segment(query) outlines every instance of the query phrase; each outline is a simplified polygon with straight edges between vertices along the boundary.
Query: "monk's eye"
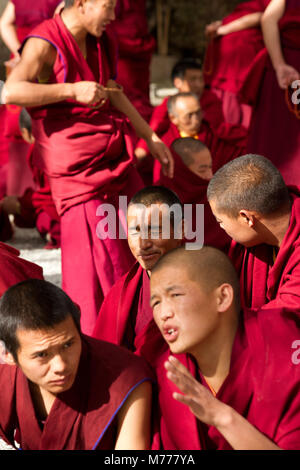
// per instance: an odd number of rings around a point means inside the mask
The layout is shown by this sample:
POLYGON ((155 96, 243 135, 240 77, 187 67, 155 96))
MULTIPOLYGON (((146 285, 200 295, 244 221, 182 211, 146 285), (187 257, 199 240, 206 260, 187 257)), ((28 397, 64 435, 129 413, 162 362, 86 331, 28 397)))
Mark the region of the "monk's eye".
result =
POLYGON ((154 301, 151 305, 152 310, 153 309, 158 306, 160 302, 158 300, 154 301))
POLYGON ((38 352, 40 353, 36 353, 34 356, 34 358, 38 358, 42 359, 47 357, 48 353, 47 355, 47 352, 38 352))
POLYGON ((65 343, 63 347, 64 349, 68 349, 69 348, 73 345, 74 341, 67 341, 69 342, 65 343))

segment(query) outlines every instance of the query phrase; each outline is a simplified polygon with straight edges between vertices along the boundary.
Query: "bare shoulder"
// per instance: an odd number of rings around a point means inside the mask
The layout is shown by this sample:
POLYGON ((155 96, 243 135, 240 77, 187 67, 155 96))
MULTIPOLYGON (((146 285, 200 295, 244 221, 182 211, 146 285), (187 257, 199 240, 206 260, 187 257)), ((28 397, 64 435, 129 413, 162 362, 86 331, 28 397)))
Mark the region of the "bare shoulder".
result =
POLYGON ((26 42, 23 48, 20 61, 8 78, 7 83, 12 83, 18 81, 33 81, 41 75, 44 76, 49 76, 55 62, 57 53, 55 48, 46 40, 38 38, 29 38, 26 42))

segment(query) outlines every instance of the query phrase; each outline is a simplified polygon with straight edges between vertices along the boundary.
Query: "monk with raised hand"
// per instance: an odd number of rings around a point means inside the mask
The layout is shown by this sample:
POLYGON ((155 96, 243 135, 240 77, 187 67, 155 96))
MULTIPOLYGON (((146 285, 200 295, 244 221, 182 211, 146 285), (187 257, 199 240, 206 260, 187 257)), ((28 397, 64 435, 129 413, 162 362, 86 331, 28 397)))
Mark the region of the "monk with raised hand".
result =
POLYGON ((58 214, 61 218, 62 287, 82 309, 82 328, 85 333, 92 333, 102 300, 113 284, 130 268, 134 261, 125 238, 109 236, 100 240, 96 227, 102 216, 102 204, 111 204, 120 218, 126 217, 118 203, 118 194, 130 197, 144 186, 133 164, 134 160, 131 144, 131 132, 124 114, 129 118, 139 136, 146 139, 153 156, 159 158, 165 171, 172 177, 173 161, 170 152, 142 118, 114 81, 117 56, 114 39, 104 28, 115 19, 114 11, 117 0, 67 0, 63 12, 38 26, 27 39, 24 45, 20 62, 6 82, 2 95, 7 103, 14 103, 27 107, 33 119, 33 134, 35 138, 35 152, 33 163, 42 168, 49 178, 52 195, 58 214))
POLYGON ((246 307, 298 307, 300 298, 300 268, 299 264, 300 252, 299 236, 300 232, 300 202, 298 188, 287 187, 280 173, 270 161, 262 156, 249 154, 233 160, 217 171, 209 182, 207 194, 212 211, 220 225, 232 239, 229 255, 239 274, 240 278, 242 305, 246 307))
POLYGON ((157 411, 160 424, 160 447, 166 450, 230 450, 254 450, 299 449, 300 443, 299 419, 300 415, 299 395, 294 393, 299 384, 300 372, 299 365, 292 360, 294 343, 299 331, 299 314, 289 309, 289 315, 280 310, 240 311, 239 284, 235 269, 226 255, 215 248, 204 247, 200 250, 192 252, 179 247, 163 256, 152 270, 151 283, 151 302, 155 323, 149 326, 140 351, 154 368, 157 374, 159 407, 157 411))
POLYGON ((0 339, 4 348, 3 357, 6 364, 0 364, 0 381, 2 390, 0 404, 0 437, 10 444, 19 446, 23 450, 66 450, 127 449, 138 450, 147 449, 150 443, 151 387, 152 375, 144 361, 129 352, 114 345, 84 336, 80 330, 80 316, 79 309, 61 289, 45 281, 29 280, 18 284, 7 291, 0 301, 0 339))
POLYGON ((129 204, 127 212, 128 238, 129 248, 136 261, 132 268, 115 284, 107 295, 101 307, 93 334, 94 337, 123 346, 131 350, 135 350, 138 343, 138 337, 153 318, 152 311, 150 307, 150 283, 151 271, 161 256, 182 244, 184 235, 183 208, 180 200, 174 192, 162 186, 153 186, 144 188, 134 195, 129 204))

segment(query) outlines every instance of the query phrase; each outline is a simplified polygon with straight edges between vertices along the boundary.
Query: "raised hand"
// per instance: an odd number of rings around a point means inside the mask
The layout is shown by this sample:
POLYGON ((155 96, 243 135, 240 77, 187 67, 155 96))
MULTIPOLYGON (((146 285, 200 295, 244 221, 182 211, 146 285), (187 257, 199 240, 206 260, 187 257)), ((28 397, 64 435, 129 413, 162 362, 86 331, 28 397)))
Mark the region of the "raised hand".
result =
POLYGON ((226 412, 227 406, 213 396, 211 392, 197 381, 190 373, 183 364, 171 355, 165 365, 167 372, 167 378, 175 384, 184 395, 176 392, 173 393, 173 398, 189 407, 193 414, 201 421, 209 425, 216 426, 222 421, 223 416, 223 412, 226 412))

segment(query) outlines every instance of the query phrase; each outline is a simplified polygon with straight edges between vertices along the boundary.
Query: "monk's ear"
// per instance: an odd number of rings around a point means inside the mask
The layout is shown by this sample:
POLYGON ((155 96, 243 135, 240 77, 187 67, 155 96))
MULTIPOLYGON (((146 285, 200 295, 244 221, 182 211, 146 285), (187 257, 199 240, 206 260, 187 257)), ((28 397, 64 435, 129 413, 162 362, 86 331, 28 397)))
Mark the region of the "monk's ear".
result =
POLYGON ((178 89, 180 92, 183 84, 183 80, 181 78, 177 77, 173 80, 173 83, 174 87, 178 89))
POLYGON ((169 113, 169 118, 172 123, 176 126, 178 125, 178 119, 176 115, 172 113, 169 113))
POLYGON ((14 359, 12 354, 7 350, 5 345, 1 340, 0 343, 0 363, 2 363, 10 365, 16 365, 16 363, 14 359))
POLYGON ((248 227, 253 228, 253 227, 255 223, 255 216, 253 212, 251 211, 245 210, 243 209, 239 211, 239 217, 241 221, 242 221, 248 225, 248 227))
POLYGON ((234 297, 234 292, 233 288, 230 284, 226 283, 224 283, 216 289, 216 291, 217 307, 219 312, 225 312, 230 308, 233 303, 234 297))

